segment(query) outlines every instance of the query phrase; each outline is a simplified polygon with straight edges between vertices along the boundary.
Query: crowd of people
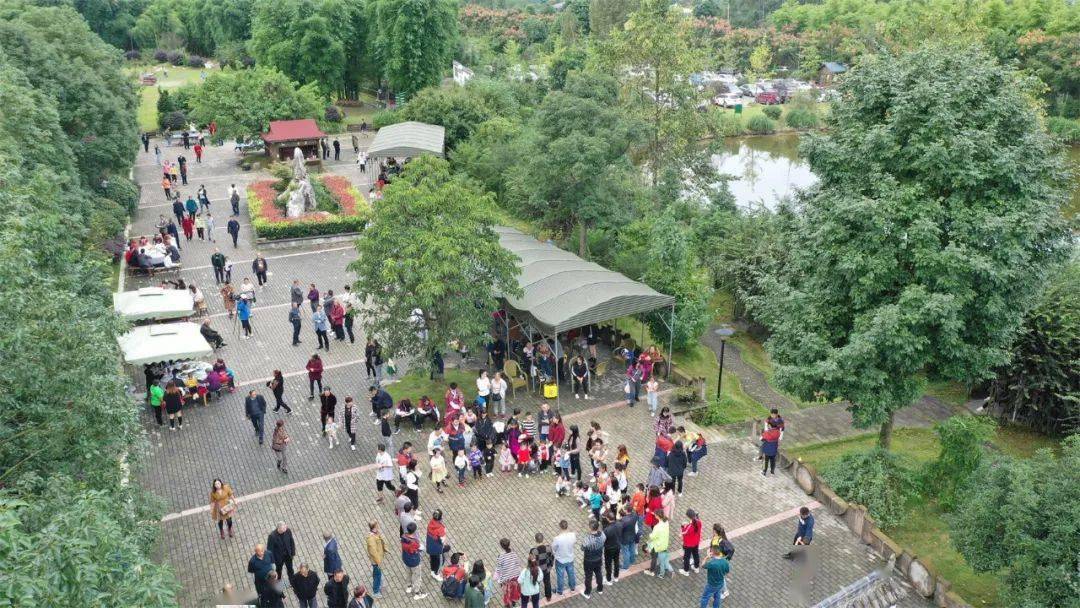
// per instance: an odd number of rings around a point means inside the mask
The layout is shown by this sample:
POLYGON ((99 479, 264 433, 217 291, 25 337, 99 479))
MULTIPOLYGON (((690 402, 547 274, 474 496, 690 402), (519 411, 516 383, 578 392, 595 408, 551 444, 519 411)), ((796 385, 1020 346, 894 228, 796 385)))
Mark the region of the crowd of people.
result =
MULTIPOLYGON (((644 555, 650 562, 645 574, 658 577, 673 577, 671 522, 688 477, 694 477, 709 448, 704 437, 677 424, 669 408, 659 408, 651 427, 656 439, 647 474, 635 483, 627 476, 631 455, 626 445, 616 443, 597 421, 590 422, 584 433, 545 402, 533 413, 514 408, 508 417, 496 411, 485 370, 478 374, 476 397, 467 400, 461 386, 451 382, 438 405, 426 394, 414 405, 408 397, 395 402, 383 386, 369 387, 370 421, 379 427, 380 442, 375 460, 375 503, 385 503, 387 491, 392 493, 394 514, 399 522, 400 557, 407 570, 406 592, 416 599, 427 597, 424 572, 434 580, 439 594, 464 601, 466 607, 483 606, 496 597, 505 605, 533 606, 576 588, 575 564, 580 546, 585 599, 619 582, 619 576, 644 555), (460 551, 450 551, 447 528, 453 524, 438 508, 422 522, 420 491, 425 484, 442 494, 453 480, 461 487, 506 474, 550 481, 555 496, 575 501, 587 519, 588 533, 580 540, 564 519, 549 545, 543 532, 535 533, 536 545, 519 556, 508 539, 502 539, 493 570, 460 551), (429 421, 433 424, 425 442, 422 435, 395 448, 393 439, 407 422, 418 434, 429 421), (426 466, 416 456, 426 452, 426 466)), ((701 602, 717 606, 727 593, 725 580, 735 549, 721 524, 713 525, 704 560, 699 553, 706 526, 694 510, 689 508, 678 535, 683 553, 678 573, 686 576, 707 570, 701 602)), ((369 607, 383 590, 382 563, 390 550, 375 521, 370 523, 367 547, 372 566, 371 586, 357 585, 349 592, 350 577, 342 571, 338 545, 332 534, 325 534, 323 590, 328 606, 346 608, 354 598, 369 607)), ((280 571, 284 564, 301 605, 314 600, 316 587, 294 579, 291 561, 296 549, 274 552, 271 541, 257 547, 249 565, 264 605, 270 606, 285 593, 280 571)), ((328 438, 336 435, 337 398, 318 375, 309 378, 313 396, 318 385, 323 434, 328 438)), ((343 415, 350 445, 355 445, 360 414, 352 397, 345 398, 343 415)), ((795 544, 806 545, 812 538, 813 516, 803 511, 795 544)), ((282 456, 289 439, 279 419, 272 446, 283 469, 282 456)), ((767 426, 771 429, 783 428, 783 419, 774 411, 767 426)))

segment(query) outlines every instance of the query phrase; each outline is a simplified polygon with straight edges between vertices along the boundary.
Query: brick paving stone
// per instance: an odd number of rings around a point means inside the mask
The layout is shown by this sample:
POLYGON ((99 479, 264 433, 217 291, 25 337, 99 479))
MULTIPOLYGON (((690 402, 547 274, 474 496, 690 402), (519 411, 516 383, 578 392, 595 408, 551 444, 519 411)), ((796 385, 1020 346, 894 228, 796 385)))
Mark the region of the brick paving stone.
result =
MULTIPOLYGON (((355 346, 333 341, 331 353, 325 355, 325 381, 340 399, 352 394, 361 403, 356 452, 345 443, 330 451, 319 434, 318 402, 309 401, 303 368, 315 341, 305 313, 302 347, 291 347, 286 316, 289 286, 294 277, 324 289, 352 282, 346 267, 356 252, 337 244, 268 251, 271 273, 269 287, 259 292, 253 322, 255 337, 239 340, 222 310, 208 265, 213 243, 183 243, 184 277, 202 287, 210 303, 211 323, 229 342, 219 353, 236 372, 242 389, 204 407, 187 408, 184 431, 160 430, 147 410, 141 415, 149 436, 149 450, 135 464, 138 481, 163 497, 171 514, 162 524, 156 554, 175 569, 181 584, 181 606, 211 606, 219 589, 228 582, 249 593, 254 588, 245 566, 253 548, 282 519, 293 527, 301 560, 321 571, 322 531, 329 530, 338 536, 345 568, 355 582, 371 583, 364 543, 368 521, 379 521, 392 549, 385 566, 389 590, 378 606, 445 606, 434 580, 424 579, 430 598, 416 603, 402 593, 405 574, 397 547, 397 525, 390 505, 374 505, 373 461, 377 427, 369 423, 361 333, 355 346), (253 385, 272 401, 261 381, 275 368, 289 374, 285 397, 296 413, 286 418, 291 437, 288 478, 276 470, 268 445, 259 447, 243 414, 243 391, 253 385), (231 483, 242 499, 236 519, 236 539, 219 540, 205 506, 211 480, 217 476, 231 483)), ((425 516, 435 508, 443 509, 452 547, 494 568, 498 537, 507 536, 519 553, 524 553, 538 530, 553 538, 558 520, 565 518, 580 535, 586 530, 586 515, 568 498, 555 497, 552 477, 497 476, 437 494, 428 483, 422 486, 421 503, 425 516)), ((729 606, 809 606, 882 565, 836 519, 819 509, 816 548, 822 559, 800 597, 792 564, 777 558, 787 547, 795 526, 790 517, 733 539, 737 548, 729 606)), ((761 477, 753 460, 755 446, 744 439, 715 436, 699 477, 687 478, 685 497, 677 499, 674 531, 688 508, 698 509, 707 525, 719 521, 733 531, 811 502, 787 476, 761 477)), ((628 408, 620 404, 622 380, 616 370, 594 383, 595 401, 561 399, 560 408, 569 423, 585 427, 593 419, 631 451, 630 481, 643 480, 652 451, 651 419, 645 407, 628 408)), ((573 608, 587 604, 628 606, 646 599, 654 606, 696 606, 704 575, 660 581, 635 573, 588 602, 576 594, 558 603, 573 608)), ((239 172, 231 146, 209 148, 202 164, 189 163, 191 192, 204 180, 215 199, 233 181, 240 187, 266 174, 239 172)), ((159 213, 170 215, 159 190, 152 153, 136 166, 136 180, 145 185, 132 233, 152 231, 159 213)), ((217 245, 234 259, 250 260, 256 250, 246 226, 236 251, 219 236, 217 245)), ((326 164, 359 184, 361 178, 348 145, 341 161, 326 164)), ((507 405, 534 411, 543 399, 525 390, 507 405)), ((396 446, 407 439, 425 445, 427 436, 407 430, 393 437, 396 446)), ((228 201, 214 200, 212 209, 221 212, 220 226, 227 220, 228 201)), ((127 281, 128 290, 152 283, 141 278, 127 281)), ((270 429, 278 415, 268 411, 265 428, 270 429)), ((239 260, 234 282, 247 274, 239 260)), ((247 224, 246 205, 241 205, 242 223, 247 224)), ((174 159, 178 146, 168 150, 174 159)))

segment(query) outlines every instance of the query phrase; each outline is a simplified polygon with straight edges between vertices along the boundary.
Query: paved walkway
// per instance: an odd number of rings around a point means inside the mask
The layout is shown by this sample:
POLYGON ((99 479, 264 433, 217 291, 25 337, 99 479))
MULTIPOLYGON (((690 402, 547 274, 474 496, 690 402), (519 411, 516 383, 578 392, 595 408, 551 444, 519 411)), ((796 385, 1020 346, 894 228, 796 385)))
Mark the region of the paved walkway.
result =
MULTIPOLYGON (((305 319, 302 347, 291 347, 286 319, 289 286, 294 278, 336 290, 353 280, 344 267, 357 255, 351 247, 339 244, 268 251, 271 282, 257 295, 253 339, 240 339, 216 296, 209 258, 216 245, 235 259, 234 282, 249 274, 245 262, 255 256, 245 204, 241 206, 242 235, 235 249, 219 235, 217 244, 195 240, 183 243, 184 278, 202 287, 210 302, 211 321, 229 343, 218 352, 236 372, 242 389, 210 404, 186 410, 184 430, 173 432, 159 428, 147 411, 141 416, 150 437, 148 453, 136 463, 137 480, 163 497, 168 508, 156 554, 175 569, 181 585, 179 600, 184 607, 210 606, 227 582, 248 593, 254 588, 245 566, 253 548, 281 519, 289 523, 297 537, 298 559, 321 569, 322 532, 329 531, 338 536, 345 569, 355 582, 370 584, 370 569, 363 546, 369 520, 381 523, 392 549, 385 566, 389 588, 379 606, 445 606, 433 580, 424 579, 432 595, 418 603, 403 594, 405 574, 396 546, 396 524, 390 506, 373 504, 375 428, 364 415, 360 422, 356 452, 343 445, 329 451, 320 436, 316 402, 309 401, 303 368, 315 340, 305 319), (269 446, 259 446, 243 413, 242 390, 262 387, 273 368, 286 373, 286 401, 295 409, 292 415, 268 413, 268 429, 278 417, 285 419, 292 436, 288 477, 275 470, 269 446), (241 499, 234 539, 219 540, 206 508, 210 481, 219 476, 233 485, 241 499)), ((685 495, 677 500, 674 531, 688 507, 700 511, 706 523, 723 522, 738 547, 727 606, 809 607, 882 565, 838 520, 823 511, 785 476, 762 478, 753 459, 754 447, 743 439, 714 436, 700 476, 687 479, 685 495), (794 514, 803 504, 817 509, 817 560, 806 573, 780 558, 795 531, 794 514)), ((558 520, 566 518, 579 534, 585 531, 586 517, 569 498, 556 498, 549 475, 528 479, 501 475, 436 494, 429 483, 422 486, 421 504, 425 513, 441 507, 453 546, 493 568, 498 538, 506 536, 522 554, 538 530, 553 538, 558 520)), ((616 374, 597 382, 591 402, 563 397, 560 407, 568 422, 584 428, 594 419, 631 453, 630 481, 643 481, 653 446, 650 418, 645 407, 626 408, 619 397, 621 383, 616 374)), ((656 607, 695 606, 704 575, 657 580, 633 571, 588 604, 623 607, 641 603, 656 607)), ((239 171, 231 148, 210 148, 202 164, 190 163, 191 193, 202 182, 211 190, 221 235, 230 210, 223 194, 231 182, 242 188, 265 175, 239 171)), ((363 335, 357 335, 357 344, 334 342, 326 360, 325 382, 340 397, 355 395, 365 412, 367 379, 361 364, 363 335)), ((146 184, 131 234, 152 233, 159 214, 170 214, 157 183, 152 153, 141 155, 135 181, 146 184)), ((509 405, 534 410, 542 400, 521 390, 509 405)), ((334 169, 357 181, 350 148, 334 169)), ((392 440, 424 442, 427 435, 405 430, 392 440)), ((574 593, 557 602, 573 608, 587 603, 574 593)), ((899 605, 921 608, 928 605, 910 596, 899 605)), ((127 290, 152 283, 146 279, 128 280, 127 290)), ((679 546, 678 532, 673 533, 673 547, 679 546)), ((297 606, 290 592, 287 606, 297 606)))
MULTIPOLYGON (((779 408, 786 421, 785 444, 794 445, 822 442, 870 432, 875 429, 857 429, 852 426, 852 419, 846 401, 801 408, 770 385, 761 371, 743 361, 738 348, 729 342, 725 348, 725 369, 733 372, 739 379, 744 391, 768 409, 779 408)), ((966 411, 962 408, 955 408, 933 397, 925 396, 917 402, 898 411, 895 418, 895 427, 929 427, 944 419, 966 411)), ((702 338, 702 342, 719 356, 721 343, 711 327, 702 338)))

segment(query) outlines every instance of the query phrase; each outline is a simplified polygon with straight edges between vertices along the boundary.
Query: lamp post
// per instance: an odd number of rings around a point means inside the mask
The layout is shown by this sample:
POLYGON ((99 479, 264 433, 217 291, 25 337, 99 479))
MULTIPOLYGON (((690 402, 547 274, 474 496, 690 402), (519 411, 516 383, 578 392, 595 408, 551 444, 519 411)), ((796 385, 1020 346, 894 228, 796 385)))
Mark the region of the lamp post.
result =
POLYGON ((730 337, 735 333, 734 329, 728 326, 724 326, 714 330, 714 332, 721 340, 721 349, 719 361, 719 369, 717 383, 717 399, 719 400, 721 393, 722 381, 722 377, 724 362, 726 339, 730 337))

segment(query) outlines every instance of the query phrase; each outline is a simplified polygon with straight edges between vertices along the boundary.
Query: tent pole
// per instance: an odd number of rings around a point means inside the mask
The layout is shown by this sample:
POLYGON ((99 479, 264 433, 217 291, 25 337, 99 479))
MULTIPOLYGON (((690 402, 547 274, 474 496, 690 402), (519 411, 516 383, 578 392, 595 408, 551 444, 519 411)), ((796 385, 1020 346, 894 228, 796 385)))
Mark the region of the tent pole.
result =
POLYGON ((559 346, 559 334, 557 330, 554 335, 555 337, 555 343, 553 352, 556 356, 555 373, 556 384, 557 404, 557 410, 560 409, 561 403, 561 394, 559 374, 560 360, 558 354, 560 350, 559 346))
POLYGON ((675 304, 673 304, 671 308, 671 312, 669 328, 669 344, 667 364, 665 368, 665 380, 667 380, 673 365, 672 356, 674 331, 675 327, 675 304))

